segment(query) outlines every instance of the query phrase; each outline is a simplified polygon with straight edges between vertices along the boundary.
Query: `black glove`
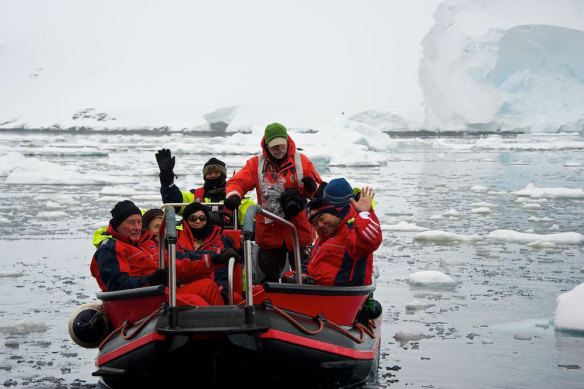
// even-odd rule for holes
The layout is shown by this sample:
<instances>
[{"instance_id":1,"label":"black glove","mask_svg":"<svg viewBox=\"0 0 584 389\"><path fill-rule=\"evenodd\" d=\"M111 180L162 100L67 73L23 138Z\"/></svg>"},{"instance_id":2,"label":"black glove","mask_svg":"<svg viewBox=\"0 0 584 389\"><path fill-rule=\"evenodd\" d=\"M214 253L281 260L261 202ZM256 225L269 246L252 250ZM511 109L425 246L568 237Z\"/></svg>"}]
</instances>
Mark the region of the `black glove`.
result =
<instances>
[{"instance_id":1,"label":"black glove","mask_svg":"<svg viewBox=\"0 0 584 389\"><path fill-rule=\"evenodd\" d=\"M240 263L242 262L242 258L240 254L234 249L230 248L225 250L221 253L219 254L214 254L211 258L211 262L215 265L226 265L229 263L229 259L232 257L234 258L236 263Z\"/></svg>"},{"instance_id":2,"label":"black glove","mask_svg":"<svg viewBox=\"0 0 584 389\"><path fill-rule=\"evenodd\" d=\"M284 213L286 219L288 220L297 215L301 211L306 208L306 198L300 194L296 188L286 188L280 197L280 204Z\"/></svg>"},{"instance_id":3,"label":"black glove","mask_svg":"<svg viewBox=\"0 0 584 389\"><path fill-rule=\"evenodd\" d=\"M146 276L145 276L148 284L152 286L155 285L163 285L167 286L168 284L169 272L168 268L164 268L162 269L158 269L152 273Z\"/></svg>"},{"instance_id":4,"label":"black glove","mask_svg":"<svg viewBox=\"0 0 584 389\"><path fill-rule=\"evenodd\" d=\"M155 155L159 168L161 172L168 172L168 171L172 172L175 165L175 157L171 155L171 151L168 149L160 149Z\"/></svg>"},{"instance_id":5,"label":"black glove","mask_svg":"<svg viewBox=\"0 0 584 389\"><path fill-rule=\"evenodd\" d=\"M315 192L317 188L316 183L313 178L309 177L304 177L302 180L306 192L311 193Z\"/></svg>"},{"instance_id":6,"label":"black glove","mask_svg":"<svg viewBox=\"0 0 584 389\"><path fill-rule=\"evenodd\" d=\"M169 186L174 183L174 178L176 177L173 171L161 171L159 174L160 182L162 186Z\"/></svg>"},{"instance_id":7,"label":"black glove","mask_svg":"<svg viewBox=\"0 0 584 389\"><path fill-rule=\"evenodd\" d=\"M225 199L224 202L224 206L228 209L232 211L238 208L241 204L241 199L239 196L235 195Z\"/></svg>"},{"instance_id":8,"label":"black glove","mask_svg":"<svg viewBox=\"0 0 584 389\"><path fill-rule=\"evenodd\" d=\"M296 282L296 275L294 274L292 275L286 275L282 276L281 281L282 283L286 283L295 284ZM314 278L312 277L304 274L301 276L301 280L302 284L307 285L315 285Z\"/></svg>"},{"instance_id":9,"label":"black glove","mask_svg":"<svg viewBox=\"0 0 584 389\"><path fill-rule=\"evenodd\" d=\"M313 194L313 198L319 198L323 197L323 194L325 189L327 185L327 182L322 181L315 193Z\"/></svg>"}]
</instances>

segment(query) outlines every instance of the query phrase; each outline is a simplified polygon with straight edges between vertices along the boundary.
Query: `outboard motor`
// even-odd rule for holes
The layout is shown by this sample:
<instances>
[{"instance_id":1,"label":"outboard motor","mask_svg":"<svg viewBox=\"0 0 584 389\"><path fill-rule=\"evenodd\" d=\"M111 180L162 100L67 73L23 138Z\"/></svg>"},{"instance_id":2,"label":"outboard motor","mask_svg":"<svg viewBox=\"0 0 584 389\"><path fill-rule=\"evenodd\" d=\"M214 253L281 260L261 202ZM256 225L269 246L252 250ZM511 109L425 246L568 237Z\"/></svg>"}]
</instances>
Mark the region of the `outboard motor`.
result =
<instances>
[{"instance_id":1,"label":"outboard motor","mask_svg":"<svg viewBox=\"0 0 584 389\"><path fill-rule=\"evenodd\" d=\"M103 307L101 303L97 302L83 304L73 313L69 321L68 329L71 339L77 344L85 348L96 348L107 336L111 331L111 326L103 311Z\"/></svg>"}]
</instances>

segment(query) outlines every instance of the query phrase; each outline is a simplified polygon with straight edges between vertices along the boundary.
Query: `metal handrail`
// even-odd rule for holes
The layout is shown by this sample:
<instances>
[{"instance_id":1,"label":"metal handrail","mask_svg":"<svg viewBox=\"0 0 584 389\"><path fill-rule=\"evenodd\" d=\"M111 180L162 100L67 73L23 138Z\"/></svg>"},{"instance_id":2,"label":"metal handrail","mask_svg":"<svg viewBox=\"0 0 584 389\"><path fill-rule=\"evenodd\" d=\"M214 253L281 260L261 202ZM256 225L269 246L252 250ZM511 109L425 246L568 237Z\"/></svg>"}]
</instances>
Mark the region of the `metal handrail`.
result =
<instances>
[{"instance_id":1,"label":"metal handrail","mask_svg":"<svg viewBox=\"0 0 584 389\"><path fill-rule=\"evenodd\" d=\"M161 208L165 213L166 236L169 237L169 229L173 231L174 241L172 243L168 240L169 266L169 307L176 309L176 251L176 216L174 208L188 205L191 203L166 203L161 206ZM235 264L235 258L230 258L228 266L228 299L229 305L233 305L234 298L233 281L233 276ZM164 268L164 245L159 242L159 268ZM237 211L233 210L233 227L237 229ZM223 206L223 203L200 203L206 206ZM172 213L172 217L170 220L169 217ZM168 210L172 210L172 212L166 211Z\"/></svg>"},{"instance_id":2,"label":"metal handrail","mask_svg":"<svg viewBox=\"0 0 584 389\"><path fill-rule=\"evenodd\" d=\"M296 269L296 284L302 284L300 247L298 231L292 223L277 215L265 210L258 204L248 206L245 216L243 227L244 240L250 240L253 235L254 226L253 222L257 214L261 215L273 221L290 229L293 235L294 257L294 261Z\"/></svg>"}]
</instances>

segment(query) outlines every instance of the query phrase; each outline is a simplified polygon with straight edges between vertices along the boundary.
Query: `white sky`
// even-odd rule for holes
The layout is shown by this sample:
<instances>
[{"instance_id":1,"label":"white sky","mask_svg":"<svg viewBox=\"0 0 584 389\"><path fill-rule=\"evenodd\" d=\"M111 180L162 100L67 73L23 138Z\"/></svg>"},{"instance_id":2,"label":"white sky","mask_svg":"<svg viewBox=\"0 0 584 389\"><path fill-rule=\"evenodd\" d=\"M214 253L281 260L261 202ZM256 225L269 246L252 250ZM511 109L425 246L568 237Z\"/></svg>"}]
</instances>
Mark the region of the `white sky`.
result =
<instances>
[{"instance_id":1,"label":"white sky","mask_svg":"<svg viewBox=\"0 0 584 389\"><path fill-rule=\"evenodd\" d=\"M37 110L41 116L59 100L58 109L91 107L120 115L134 112L165 111L167 117L205 113L222 106L243 105L261 114L273 114L272 120L327 121L343 112L349 114L373 108L419 106L423 100L417 81L418 62L421 56L421 41L433 24L432 14L441 0L303 1L239 1L235 0L204 2L182 1L16 1L0 0L0 87L8 92L0 93L0 106L6 109Z\"/></svg>"}]
</instances>

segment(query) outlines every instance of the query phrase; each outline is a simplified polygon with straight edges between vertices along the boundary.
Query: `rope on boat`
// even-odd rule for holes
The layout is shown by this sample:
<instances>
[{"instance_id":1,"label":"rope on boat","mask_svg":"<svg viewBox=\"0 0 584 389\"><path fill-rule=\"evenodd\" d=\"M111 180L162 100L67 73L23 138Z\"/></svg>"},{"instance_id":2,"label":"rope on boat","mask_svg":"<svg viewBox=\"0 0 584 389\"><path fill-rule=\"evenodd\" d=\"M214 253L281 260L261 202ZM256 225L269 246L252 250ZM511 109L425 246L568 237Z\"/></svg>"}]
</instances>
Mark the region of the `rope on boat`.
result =
<instances>
[{"instance_id":1,"label":"rope on boat","mask_svg":"<svg viewBox=\"0 0 584 389\"><path fill-rule=\"evenodd\" d=\"M315 335L319 333L324 329L324 325L323 320L319 317L315 317L315 318L319 324L319 328L315 330L309 330L305 328L297 321L285 312L279 308L275 306L273 306L274 311L278 313L288 320L289 321L296 327L302 331L306 333L311 335Z\"/></svg>"},{"instance_id":2,"label":"rope on boat","mask_svg":"<svg viewBox=\"0 0 584 389\"><path fill-rule=\"evenodd\" d=\"M136 335L147 323L160 313L161 309L159 307L154 311L147 317L142 321L132 334L127 335L127 330L134 324L127 320L123 322L121 326L117 328L113 331L102 341L98 347L100 351L104 345L108 342L119 332L121 332L121 337L126 340L130 339Z\"/></svg>"},{"instance_id":3,"label":"rope on boat","mask_svg":"<svg viewBox=\"0 0 584 389\"><path fill-rule=\"evenodd\" d=\"M329 320L326 321L335 329L350 338L357 343L362 343L365 339L365 333L367 333L370 337L374 339L375 335L371 329L376 329L376 324L374 320L369 320L367 327L360 323L356 323L353 327L358 329L360 333L360 337L359 338L352 334L348 331L339 325ZM274 311L281 315L289 321L296 327L302 331L306 333L311 335L315 335L321 332L324 328L324 322L320 316L315 317L319 324L319 328L315 330L309 330L305 328L297 321L280 308L273 306Z\"/></svg>"}]
</instances>

